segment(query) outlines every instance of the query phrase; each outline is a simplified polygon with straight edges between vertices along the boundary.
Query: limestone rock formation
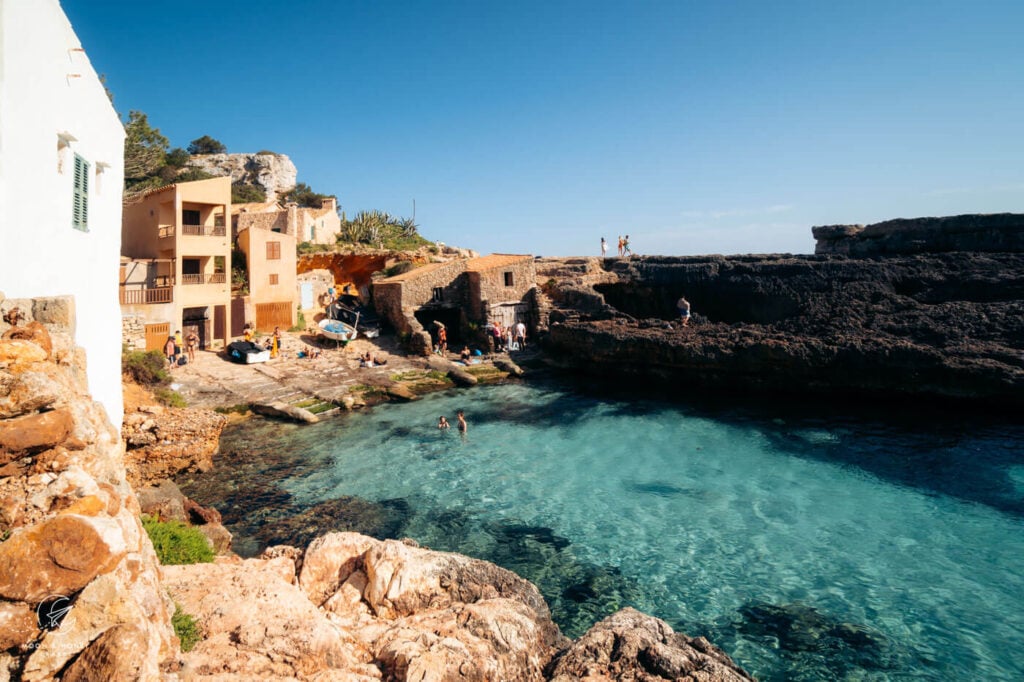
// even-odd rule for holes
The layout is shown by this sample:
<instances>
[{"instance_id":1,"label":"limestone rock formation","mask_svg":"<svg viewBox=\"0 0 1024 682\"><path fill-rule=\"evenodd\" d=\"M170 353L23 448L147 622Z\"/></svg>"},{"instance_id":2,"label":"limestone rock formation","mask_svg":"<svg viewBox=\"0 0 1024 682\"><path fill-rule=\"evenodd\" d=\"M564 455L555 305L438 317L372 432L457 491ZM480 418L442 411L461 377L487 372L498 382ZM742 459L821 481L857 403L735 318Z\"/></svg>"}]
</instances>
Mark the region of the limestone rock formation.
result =
<instances>
[{"instance_id":1,"label":"limestone rock formation","mask_svg":"<svg viewBox=\"0 0 1024 682\"><path fill-rule=\"evenodd\" d=\"M88 396L84 382L83 353L75 352L69 330L40 325L21 334L19 325L7 329L0 343L0 530L4 537L0 545L0 640L5 653L0 664L0 676L30 681L54 679L60 673L64 679L160 679L162 662L173 658L176 645L170 623L173 605L160 585L157 558L139 520L138 504L126 480L120 441L101 406Z\"/></svg>"},{"instance_id":2,"label":"limestone rock formation","mask_svg":"<svg viewBox=\"0 0 1024 682\"><path fill-rule=\"evenodd\" d=\"M563 291L555 273L566 268L562 261L539 261L537 278L553 280L546 288L555 302L547 345L561 363L582 369L669 382L683 380L692 387L841 394L907 395L982 400L1009 405L1024 405L1024 253L961 252L859 259L833 256L646 257L595 262L588 266L602 272L591 285L574 276L565 283L570 296L559 302ZM675 302L684 293L692 304L693 320L685 329L678 322ZM590 292L587 300L574 294L582 288Z\"/></svg>"},{"instance_id":3,"label":"limestone rock formation","mask_svg":"<svg viewBox=\"0 0 1024 682\"><path fill-rule=\"evenodd\" d=\"M136 487L170 478L186 471L207 471L213 464L212 459L219 449L219 437L227 421L226 417L211 410L192 408L171 408L146 404L125 413L122 429L122 436L126 445L125 464L129 481Z\"/></svg>"},{"instance_id":4,"label":"limestone rock formation","mask_svg":"<svg viewBox=\"0 0 1024 682\"><path fill-rule=\"evenodd\" d=\"M279 545L266 551L259 559L219 559L217 563L165 568L166 585L183 609L196 616L205 636L195 649L181 656L182 675L194 680L277 678L416 681L569 680L683 680L707 682L739 682L752 679L710 643L676 634L663 622L628 609L612 615L573 644L561 635L536 587L499 566L462 556L419 548L412 541L378 540L355 533L333 533L316 538L305 551Z\"/></svg>"},{"instance_id":5,"label":"limestone rock formation","mask_svg":"<svg viewBox=\"0 0 1024 682\"><path fill-rule=\"evenodd\" d=\"M216 176L230 176L232 181L258 185L265 190L268 201L276 201L279 195L296 186L297 168L287 155L278 154L232 153L234 154L223 154L192 155L190 165Z\"/></svg>"},{"instance_id":6,"label":"limestone rock formation","mask_svg":"<svg viewBox=\"0 0 1024 682\"><path fill-rule=\"evenodd\" d=\"M551 682L572 682L578 680L634 680L646 682L669 680L676 682L748 682L754 679L731 661L727 655L703 638L690 638L673 632L665 622L643 614L631 608L625 608L598 623L557 657L552 669Z\"/></svg>"}]
</instances>

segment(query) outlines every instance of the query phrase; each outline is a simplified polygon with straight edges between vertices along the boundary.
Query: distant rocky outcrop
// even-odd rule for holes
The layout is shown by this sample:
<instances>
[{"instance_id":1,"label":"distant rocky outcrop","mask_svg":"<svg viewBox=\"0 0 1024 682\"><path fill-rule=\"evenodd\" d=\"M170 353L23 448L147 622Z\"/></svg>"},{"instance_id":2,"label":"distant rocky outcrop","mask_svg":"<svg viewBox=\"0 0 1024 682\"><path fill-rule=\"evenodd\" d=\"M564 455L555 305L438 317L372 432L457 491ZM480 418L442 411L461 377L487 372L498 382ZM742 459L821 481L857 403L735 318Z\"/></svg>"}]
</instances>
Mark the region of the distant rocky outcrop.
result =
<instances>
[{"instance_id":1,"label":"distant rocky outcrop","mask_svg":"<svg viewBox=\"0 0 1024 682\"><path fill-rule=\"evenodd\" d=\"M1024 253L948 252L855 259L839 256L648 257L625 259L592 259L568 268L565 261L541 258L536 269L551 304L547 349L558 363L596 373L657 380L693 388L823 394L938 397L985 401L1005 406L1024 405ZM693 319L686 329L679 323L676 302L684 293L692 305Z\"/></svg>"},{"instance_id":2,"label":"distant rocky outcrop","mask_svg":"<svg viewBox=\"0 0 1024 682\"><path fill-rule=\"evenodd\" d=\"M954 216L891 220L866 226L860 225L834 225L813 227L812 233L816 241L815 254L835 254L856 257L952 252L995 252L999 253L1024 252L1024 214L971 214Z\"/></svg>"},{"instance_id":3,"label":"distant rocky outcrop","mask_svg":"<svg viewBox=\"0 0 1024 682\"><path fill-rule=\"evenodd\" d=\"M245 153L192 155L190 165L216 176L230 176L233 182L257 185L263 188L267 196L267 201L276 201L279 195L295 187L297 179L297 168L287 155L266 153L262 154Z\"/></svg>"},{"instance_id":4,"label":"distant rocky outcrop","mask_svg":"<svg viewBox=\"0 0 1024 682\"><path fill-rule=\"evenodd\" d=\"M178 647L171 626L173 604L160 584L158 560L140 522L138 503L126 479L120 440L100 404L89 398L84 381L84 353L73 346L70 318L65 324L32 322L7 328L0 346L0 679L33 680L152 680L161 678L161 663L172 661Z\"/></svg>"}]
</instances>

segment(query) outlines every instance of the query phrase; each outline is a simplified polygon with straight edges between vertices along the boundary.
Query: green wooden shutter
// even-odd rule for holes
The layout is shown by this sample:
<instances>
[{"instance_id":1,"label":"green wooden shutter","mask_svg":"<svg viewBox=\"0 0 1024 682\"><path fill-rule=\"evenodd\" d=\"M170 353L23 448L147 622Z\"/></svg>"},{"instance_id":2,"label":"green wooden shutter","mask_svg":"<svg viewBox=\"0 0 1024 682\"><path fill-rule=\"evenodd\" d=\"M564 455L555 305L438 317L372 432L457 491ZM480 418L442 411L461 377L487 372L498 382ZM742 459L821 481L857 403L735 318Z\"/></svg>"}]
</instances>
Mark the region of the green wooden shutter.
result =
<instances>
[{"instance_id":1,"label":"green wooden shutter","mask_svg":"<svg viewBox=\"0 0 1024 682\"><path fill-rule=\"evenodd\" d=\"M76 154L74 158L73 199L72 226L76 229L88 232L88 215L89 181L90 164L81 157Z\"/></svg>"}]
</instances>

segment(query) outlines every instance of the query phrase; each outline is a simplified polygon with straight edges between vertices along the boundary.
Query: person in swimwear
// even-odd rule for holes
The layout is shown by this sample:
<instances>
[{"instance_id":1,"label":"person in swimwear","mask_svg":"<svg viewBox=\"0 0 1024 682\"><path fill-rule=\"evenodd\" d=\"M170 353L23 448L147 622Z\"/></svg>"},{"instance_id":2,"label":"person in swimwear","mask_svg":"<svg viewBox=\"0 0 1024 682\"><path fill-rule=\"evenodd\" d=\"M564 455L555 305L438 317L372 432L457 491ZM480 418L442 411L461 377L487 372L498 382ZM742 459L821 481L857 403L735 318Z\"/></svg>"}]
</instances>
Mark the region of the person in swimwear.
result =
<instances>
[{"instance_id":1,"label":"person in swimwear","mask_svg":"<svg viewBox=\"0 0 1024 682\"><path fill-rule=\"evenodd\" d=\"M460 409L457 413L458 429L461 433L465 434L468 430L468 426L464 416L464 412Z\"/></svg>"},{"instance_id":2,"label":"person in swimwear","mask_svg":"<svg viewBox=\"0 0 1024 682\"><path fill-rule=\"evenodd\" d=\"M450 425L445 416L441 415L439 419L438 425L438 429L445 430L450 428Z\"/></svg>"}]
</instances>

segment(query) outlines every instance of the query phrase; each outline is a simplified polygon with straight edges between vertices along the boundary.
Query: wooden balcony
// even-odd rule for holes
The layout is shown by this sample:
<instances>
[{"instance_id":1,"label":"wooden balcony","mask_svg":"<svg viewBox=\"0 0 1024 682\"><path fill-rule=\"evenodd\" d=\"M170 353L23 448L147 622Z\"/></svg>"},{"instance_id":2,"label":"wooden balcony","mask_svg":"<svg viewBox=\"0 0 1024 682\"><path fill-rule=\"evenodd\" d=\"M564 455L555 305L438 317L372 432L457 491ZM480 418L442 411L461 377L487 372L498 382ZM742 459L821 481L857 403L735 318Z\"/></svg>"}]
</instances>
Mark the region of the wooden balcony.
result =
<instances>
[{"instance_id":1,"label":"wooden balcony","mask_svg":"<svg viewBox=\"0 0 1024 682\"><path fill-rule=\"evenodd\" d=\"M127 285L121 285L120 290L120 303L123 305L154 304L171 303L173 300L173 287L144 288L135 286L129 288Z\"/></svg>"},{"instance_id":2,"label":"wooden balcony","mask_svg":"<svg viewBox=\"0 0 1024 682\"><path fill-rule=\"evenodd\" d=\"M181 234L191 236L226 236L226 226L191 225L185 224L181 226Z\"/></svg>"},{"instance_id":3,"label":"wooden balcony","mask_svg":"<svg viewBox=\"0 0 1024 682\"><path fill-rule=\"evenodd\" d=\"M182 274L182 284L187 285L216 284L225 284L227 281L227 273L215 273L211 274Z\"/></svg>"}]
</instances>

